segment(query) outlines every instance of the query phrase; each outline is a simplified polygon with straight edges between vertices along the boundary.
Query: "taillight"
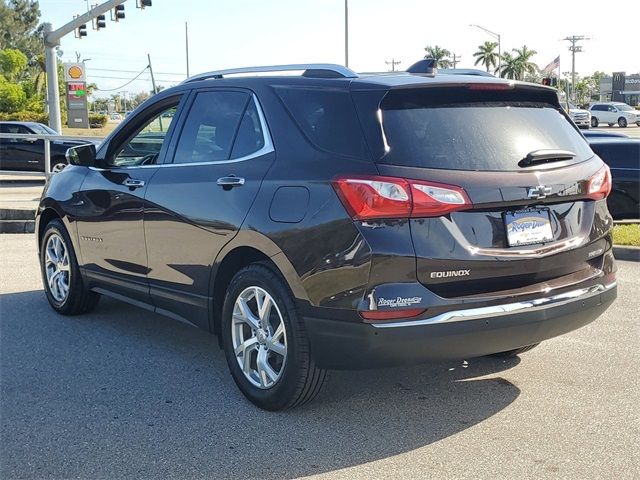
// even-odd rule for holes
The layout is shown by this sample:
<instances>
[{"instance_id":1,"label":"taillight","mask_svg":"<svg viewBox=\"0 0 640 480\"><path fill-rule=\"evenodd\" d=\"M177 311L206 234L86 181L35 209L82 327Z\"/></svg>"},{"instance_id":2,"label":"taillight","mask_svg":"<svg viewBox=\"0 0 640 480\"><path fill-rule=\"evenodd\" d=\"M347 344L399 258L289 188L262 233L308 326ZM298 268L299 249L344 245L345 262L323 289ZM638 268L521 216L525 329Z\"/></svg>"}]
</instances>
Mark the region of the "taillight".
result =
<instances>
[{"instance_id":1,"label":"taillight","mask_svg":"<svg viewBox=\"0 0 640 480\"><path fill-rule=\"evenodd\" d=\"M342 202L354 219L408 217L411 212L411 201L409 184L406 180L389 177L350 177L336 179L333 183L336 191Z\"/></svg>"},{"instance_id":2,"label":"taillight","mask_svg":"<svg viewBox=\"0 0 640 480\"><path fill-rule=\"evenodd\" d=\"M391 177L374 176L366 177L338 177L333 183L335 190L345 207L353 218L359 220L389 218L428 217L440 216L453 211L470 208L472 204L462 188L455 186L423 181Z\"/></svg>"},{"instance_id":3,"label":"taillight","mask_svg":"<svg viewBox=\"0 0 640 480\"><path fill-rule=\"evenodd\" d=\"M411 181L411 189L413 202L412 217L425 217L440 216L450 212L470 207L471 203L463 189L456 186L422 182L415 181Z\"/></svg>"},{"instance_id":4,"label":"taillight","mask_svg":"<svg viewBox=\"0 0 640 480\"><path fill-rule=\"evenodd\" d=\"M606 165L605 165L587 180L587 193L588 197L594 200L598 200L606 198L609 194L612 188L610 168Z\"/></svg>"}]
</instances>

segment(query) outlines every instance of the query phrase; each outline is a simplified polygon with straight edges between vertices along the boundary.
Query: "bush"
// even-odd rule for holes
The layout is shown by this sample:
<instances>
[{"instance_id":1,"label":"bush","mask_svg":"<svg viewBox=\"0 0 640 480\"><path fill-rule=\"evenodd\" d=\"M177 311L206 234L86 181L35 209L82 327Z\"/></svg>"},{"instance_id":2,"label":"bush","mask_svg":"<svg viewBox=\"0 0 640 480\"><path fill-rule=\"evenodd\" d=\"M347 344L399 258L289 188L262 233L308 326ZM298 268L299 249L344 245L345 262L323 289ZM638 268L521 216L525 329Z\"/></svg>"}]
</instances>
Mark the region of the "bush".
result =
<instances>
[{"instance_id":1,"label":"bush","mask_svg":"<svg viewBox=\"0 0 640 480\"><path fill-rule=\"evenodd\" d=\"M0 112L16 112L23 108L27 98L25 93L21 85L11 83L4 81L0 81Z\"/></svg>"},{"instance_id":2,"label":"bush","mask_svg":"<svg viewBox=\"0 0 640 480\"><path fill-rule=\"evenodd\" d=\"M106 115L94 114L89 114L89 123L91 128L103 128L106 124L108 119Z\"/></svg>"},{"instance_id":3,"label":"bush","mask_svg":"<svg viewBox=\"0 0 640 480\"><path fill-rule=\"evenodd\" d=\"M24 110L11 113L4 113L0 112L0 121L11 121L34 122L48 124L48 114L37 112Z\"/></svg>"}]
</instances>

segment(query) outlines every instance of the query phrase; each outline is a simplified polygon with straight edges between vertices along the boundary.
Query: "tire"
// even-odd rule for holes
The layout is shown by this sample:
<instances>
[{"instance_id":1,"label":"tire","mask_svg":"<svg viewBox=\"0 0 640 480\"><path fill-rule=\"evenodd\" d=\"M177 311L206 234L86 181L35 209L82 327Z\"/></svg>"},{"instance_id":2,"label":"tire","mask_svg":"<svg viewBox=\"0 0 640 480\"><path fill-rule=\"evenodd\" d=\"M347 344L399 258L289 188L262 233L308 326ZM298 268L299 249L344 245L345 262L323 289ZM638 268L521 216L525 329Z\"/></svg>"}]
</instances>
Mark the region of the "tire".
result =
<instances>
[{"instance_id":1,"label":"tire","mask_svg":"<svg viewBox=\"0 0 640 480\"><path fill-rule=\"evenodd\" d=\"M256 263L242 269L233 278L227 290L224 302L221 323L222 342L229 370L236 384L246 398L260 408L272 411L283 410L301 405L311 400L319 393L327 372L316 365L310 353L310 346L303 322L299 317L295 307L293 296L282 278L266 264ZM269 298L271 306L260 318L258 304L264 305ZM264 367L260 368L258 363L261 356ZM246 348L238 350L242 344ZM246 368L241 367L241 362Z\"/></svg>"},{"instance_id":2,"label":"tire","mask_svg":"<svg viewBox=\"0 0 640 480\"><path fill-rule=\"evenodd\" d=\"M625 117L620 117L617 122L619 127L624 128L626 128L628 123Z\"/></svg>"},{"instance_id":3,"label":"tire","mask_svg":"<svg viewBox=\"0 0 640 480\"><path fill-rule=\"evenodd\" d=\"M59 219L53 219L47 224L42 238L40 256L40 264L45 294L52 308L57 312L64 315L76 315L88 312L97 306L100 295L90 291L86 287L79 269L76 256L66 228ZM57 276L53 272L58 272Z\"/></svg>"},{"instance_id":4,"label":"tire","mask_svg":"<svg viewBox=\"0 0 640 480\"><path fill-rule=\"evenodd\" d=\"M64 157L61 157L57 158L51 159L51 173L58 173L64 169L67 165L66 159L62 158Z\"/></svg>"},{"instance_id":5,"label":"tire","mask_svg":"<svg viewBox=\"0 0 640 480\"><path fill-rule=\"evenodd\" d=\"M502 358L513 358L521 354L531 350L539 345L539 343L530 345L511 350L503 352L498 352L489 356L495 357Z\"/></svg>"},{"instance_id":6,"label":"tire","mask_svg":"<svg viewBox=\"0 0 640 480\"><path fill-rule=\"evenodd\" d=\"M597 118L592 116L591 121L591 127L595 128L598 127L599 123L598 119Z\"/></svg>"}]
</instances>

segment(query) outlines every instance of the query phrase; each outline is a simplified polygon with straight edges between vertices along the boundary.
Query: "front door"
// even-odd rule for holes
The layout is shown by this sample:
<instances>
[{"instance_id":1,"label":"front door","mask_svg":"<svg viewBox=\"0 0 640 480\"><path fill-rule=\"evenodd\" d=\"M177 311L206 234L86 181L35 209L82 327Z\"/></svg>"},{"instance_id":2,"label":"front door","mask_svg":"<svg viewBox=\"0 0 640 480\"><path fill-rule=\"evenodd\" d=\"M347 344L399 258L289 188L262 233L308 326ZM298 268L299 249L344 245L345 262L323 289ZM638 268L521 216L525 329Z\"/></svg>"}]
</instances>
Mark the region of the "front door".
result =
<instances>
[{"instance_id":1,"label":"front door","mask_svg":"<svg viewBox=\"0 0 640 480\"><path fill-rule=\"evenodd\" d=\"M26 171L44 171L44 141L32 139L2 138L0 141L0 156L3 170ZM23 125L6 123L0 126L0 133L23 134L30 134L34 133Z\"/></svg>"},{"instance_id":2,"label":"front door","mask_svg":"<svg viewBox=\"0 0 640 480\"><path fill-rule=\"evenodd\" d=\"M137 114L98 154L101 168L91 168L81 188L77 211L77 222L81 259L87 277L93 281L95 288L103 288L113 293L125 295L147 307L151 306L147 278L148 268L143 224L144 198L150 181L157 172L166 154L167 144L172 132L171 121L180 103L180 96L163 100Z\"/></svg>"},{"instance_id":3,"label":"front door","mask_svg":"<svg viewBox=\"0 0 640 480\"><path fill-rule=\"evenodd\" d=\"M245 91L212 89L197 92L184 122L171 164L163 166L153 178L146 193L145 230L148 255L148 275L152 299L157 308L203 327L208 328L208 308L209 286L212 263L223 246L235 236L243 222L258 192L261 182L274 158L273 148L260 108L254 95Z\"/></svg>"}]
</instances>

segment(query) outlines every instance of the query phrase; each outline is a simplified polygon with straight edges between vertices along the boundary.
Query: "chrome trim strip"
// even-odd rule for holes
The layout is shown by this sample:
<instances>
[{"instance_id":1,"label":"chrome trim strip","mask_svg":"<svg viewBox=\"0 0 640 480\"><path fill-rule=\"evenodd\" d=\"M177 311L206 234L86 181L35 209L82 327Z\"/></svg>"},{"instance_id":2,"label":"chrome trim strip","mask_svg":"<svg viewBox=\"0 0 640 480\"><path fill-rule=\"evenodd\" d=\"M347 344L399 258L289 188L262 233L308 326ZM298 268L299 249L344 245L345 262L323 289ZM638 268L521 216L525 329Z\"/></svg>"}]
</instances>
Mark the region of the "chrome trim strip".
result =
<instances>
[{"instance_id":1,"label":"chrome trim strip","mask_svg":"<svg viewBox=\"0 0 640 480\"><path fill-rule=\"evenodd\" d=\"M419 326L450 323L475 320L502 316L518 312L522 310L539 310L551 306L561 306L572 302L586 299L615 287L617 283L613 282L606 285L599 284L547 297L520 302L491 306L445 312L430 318L414 320L400 321L389 323L370 323L374 328L393 328Z\"/></svg>"},{"instance_id":2,"label":"chrome trim strip","mask_svg":"<svg viewBox=\"0 0 640 480\"><path fill-rule=\"evenodd\" d=\"M277 72L294 71L319 70L325 70L332 71L341 75L346 78L358 78L358 75L352 70L346 67L340 65L327 63L311 63L309 64L290 64L282 65L260 66L235 68L206 72L192 76L180 83L182 84L207 79L218 79L222 78L226 75Z\"/></svg>"},{"instance_id":3,"label":"chrome trim strip","mask_svg":"<svg viewBox=\"0 0 640 480\"><path fill-rule=\"evenodd\" d=\"M134 169L159 168L172 167L183 167L208 165L227 164L242 162L266 155L275 151L273 144L271 135L261 106L256 95L252 94L253 101L255 102L257 111L261 126L263 130L264 146L259 150L246 156L235 159L216 161L185 163L170 163L149 165L129 166L115 166L111 168L125 169L129 170ZM104 171L109 170L96 167L88 167L97 171Z\"/></svg>"}]
</instances>

